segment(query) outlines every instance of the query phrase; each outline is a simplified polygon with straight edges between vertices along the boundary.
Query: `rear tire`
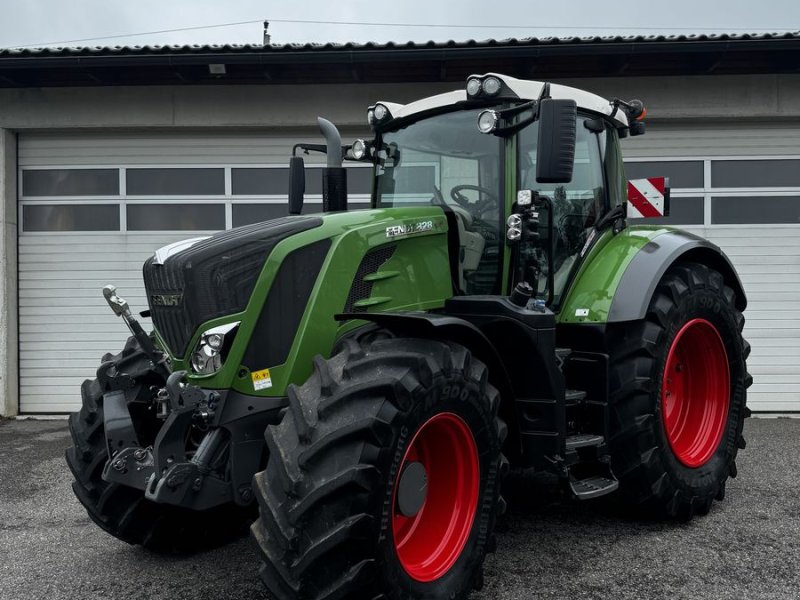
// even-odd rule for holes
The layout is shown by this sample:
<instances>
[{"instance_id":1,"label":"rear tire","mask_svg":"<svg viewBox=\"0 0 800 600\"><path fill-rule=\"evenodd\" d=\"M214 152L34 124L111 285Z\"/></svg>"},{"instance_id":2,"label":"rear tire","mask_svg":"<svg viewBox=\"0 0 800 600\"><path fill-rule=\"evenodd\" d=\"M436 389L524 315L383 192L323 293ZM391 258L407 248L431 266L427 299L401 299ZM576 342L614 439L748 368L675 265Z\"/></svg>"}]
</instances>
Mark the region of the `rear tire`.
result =
<instances>
[{"instance_id":1,"label":"rear tire","mask_svg":"<svg viewBox=\"0 0 800 600\"><path fill-rule=\"evenodd\" d=\"M375 600L436 598L461 599L483 584L482 565L487 551L493 551L495 516L505 507L499 495L500 475L508 466L500 451L507 428L497 416L500 396L487 381L487 369L460 345L428 340L383 338L345 341L342 351L327 361L317 356L314 373L304 386L289 388L290 405L281 425L269 427L265 435L270 454L266 470L254 477L254 490L260 506L260 517L250 529L262 555L261 577L272 596L278 600L347 598ZM427 492L415 496L415 490L425 489L423 471L427 477Z\"/></svg>"},{"instance_id":2,"label":"rear tire","mask_svg":"<svg viewBox=\"0 0 800 600\"><path fill-rule=\"evenodd\" d=\"M609 326L611 410L611 432L610 447L614 472L620 480L620 490L627 500L647 514L658 517L675 517L688 520L694 515L707 513L714 499L723 500L727 478L737 475L735 460L739 449L746 447L742 432L744 420L750 413L746 406L746 388L753 382L745 367L751 346L741 338L745 317L735 308L735 295L720 273L700 264L687 262L671 267L656 289L645 320Z\"/></svg>"},{"instance_id":3,"label":"rear tire","mask_svg":"<svg viewBox=\"0 0 800 600\"><path fill-rule=\"evenodd\" d=\"M138 545L160 553L183 554L215 547L246 533L248 524L254 519L254 511L231 505L204 511L195 511L175 506L157 504L145 499L143 491L103 480L101 475L108 456L104 432L103 391L97 379L85 381L82 386L82 408L70 416L69 425L73 446L66 451L66 460L74 476L73 491L93 521L111 535L128 543ZM103 362L113 361L118 371L130 375L136 383L126 391L128 403L134 400L141 394L148 394L151 385L164 385L163 379L152 370L150 362L132 336L119 355L103 357Z\"/></svg>"}]
</instances>

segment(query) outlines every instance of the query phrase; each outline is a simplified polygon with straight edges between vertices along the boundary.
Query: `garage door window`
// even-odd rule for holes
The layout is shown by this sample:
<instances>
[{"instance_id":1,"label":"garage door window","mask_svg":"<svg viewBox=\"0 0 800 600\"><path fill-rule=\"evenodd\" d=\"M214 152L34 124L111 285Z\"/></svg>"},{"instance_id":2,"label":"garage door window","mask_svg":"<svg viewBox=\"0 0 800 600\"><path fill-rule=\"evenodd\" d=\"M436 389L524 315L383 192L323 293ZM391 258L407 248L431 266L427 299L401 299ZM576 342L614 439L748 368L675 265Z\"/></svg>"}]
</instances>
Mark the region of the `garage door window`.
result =
<instances>
[{"instance_id":1,"label":"garage door window","mask_svg":"<svg viewBox=\"0 0 800 600\"><path fill-rule=\"evenodd\" d=\"M704 188L704 168L703 161L629 161L625 163L626 176L630 179L654 177L668 177L672 189L699 188Z\"/></svg>"},{"instance_id":2,"label":"garage door window","mask_svg":"<svg viewBox=\"0 0 800 600\"><path fill-rule=\"evenodd\" d=\"M225 208L223 204L195 204L182 203L178 204L127 204L127 231L195 231L220 230L225 229Z\"/></svg>"},{"instance_id":3,"label":"garage door window","mask_svg":"<svg viewBox=\"0 0 800 600\"><path fill-rule=\"evenodd\" d=\"M128 195L166 196L173 195L225 195L225 173L223 168L127 168L126 173L126 190Z\"/></svg>"},{"instance_id":4,"label":"garage door window","mask_svg":"<svg viewBox=\"0 0 800 600\"><path fill-rule=\"evenodd\" d=\"M800 159L770 160L758 159L760 160L715 160L711 162L711 186L717 188L751 188L800 187Z\"/></svg>"},{"instance_id":5,"label":"garage door window","mask_svg":"<svg viewBox=\"0 0 800 600\"><path fill-rule=\"evenodd\" d=\"M273 168L233 168L231 173L232 195L242 195L287 196L289 183L289 169L281 167ZM371 193L372 173L372 168L354 167L347 168L348 193L358 195ZM322 195L322 167L307 166L305 170L306 195Z\"/></svg>"},{"instance_id":6,"label":"garage door window","mask_svg":"<svg viewBox=\"0 0 800 600\"><path fill-rule=\"evenodd\" d=\"M23 226L25 232L56 232L79 231L117 231L120 227L120 213L118 204L98 204L92 205L70 204L37 204L22 206Z\"/></svg>"},{"instance_id":7,"label":"garage door window","mask_svg":"<svg viewBox=\"0 0 800 600\"><path fill-rule=\"evenodd\" d=\"M22 194L27 197L96 196L115 196L119 194L119 169L33 169L22 171Z\"/></svg>"},{"instance_id":8,"label":"garage door window","mask_svg":"<svg viewBox=\"0 0 800 600\"><path fill-rule=\"evenodd\" d=\"M800 224L800 195L792 196L774 196L770 197L758 196L712 196L712 224Z\"/></svg>"}]
</instances>

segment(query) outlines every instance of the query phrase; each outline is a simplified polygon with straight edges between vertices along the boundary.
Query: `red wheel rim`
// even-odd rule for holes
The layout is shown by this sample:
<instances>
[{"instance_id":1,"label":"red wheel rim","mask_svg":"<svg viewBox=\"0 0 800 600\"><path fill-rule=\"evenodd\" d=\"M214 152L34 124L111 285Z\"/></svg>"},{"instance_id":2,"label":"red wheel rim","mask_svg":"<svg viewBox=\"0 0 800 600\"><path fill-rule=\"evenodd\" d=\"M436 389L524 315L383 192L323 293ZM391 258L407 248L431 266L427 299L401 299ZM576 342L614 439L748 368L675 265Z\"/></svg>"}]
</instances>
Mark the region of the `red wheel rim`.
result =
<instances>
[{"instance_id":1,"label":"red wheel rim","mask_svg":"<svg viewBox=\"0 0 800 600\"><path fill-rule=\"evenodd\" d=\"M430 582L443 576L455 563L466 545L477 510L480 476L477 447L470 429L460 417L451 413L440 413L428 420L418 429L406 451L395 482L392 515L392 525L395 550L401 564L410 577L421 582ZM397 492L401 476L406 466L414 462L423 464L427 477L427 492L421 509L414 516L404 516L398 507Z\"/></svg>"},{"instance_id":2,"label":"red wheel rim","mask_svg":"<svg viewBox=\"0 0 800 600\"><path fill-rule=\"evenodd\" d=\"M672 343L667 358L662 386L662 410L664 426L667 438L674 454L681 463L691 468L702 466L714 455L722 439L726 426L730 393L730 379L727 355L722 339L715 327L707 320L698 318L689 321L679 330Z\"/></svg>"}]
</instances>

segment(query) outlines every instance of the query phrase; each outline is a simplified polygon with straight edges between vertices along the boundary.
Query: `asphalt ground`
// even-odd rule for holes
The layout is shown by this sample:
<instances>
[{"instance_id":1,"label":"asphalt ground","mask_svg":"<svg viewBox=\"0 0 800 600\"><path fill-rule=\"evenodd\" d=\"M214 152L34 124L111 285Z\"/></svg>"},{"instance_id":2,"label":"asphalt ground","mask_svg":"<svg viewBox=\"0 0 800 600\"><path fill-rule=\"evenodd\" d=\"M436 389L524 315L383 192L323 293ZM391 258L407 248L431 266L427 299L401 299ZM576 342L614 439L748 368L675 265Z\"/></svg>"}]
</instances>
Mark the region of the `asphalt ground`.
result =
<instances>
[{"instance_id":1,"label":"asphalt ground","mask_svg":"<svg viewBox=\"0 0 800 600\"><path fill-rule=\"evenodd\" d=\"M632 520L613 501L581 503L558 498L549 479L516 475L507 488L512 501L501 528L497 553L486 560L486 585L472 600L549 599L800 599L800 419L750 419L746 425L747 449L739 455L739 477L728 484L726 501L715 504L710 514L686 524ZM170 558L154 555L109 537L90 521L70 490L71 476L62 457L69 440L65 421L0 421L0 598L11 600L71 599L258 600L266 597L257 576L258 562L247 538L226 547L187 558Z\"/></svg>"}]
</instances>

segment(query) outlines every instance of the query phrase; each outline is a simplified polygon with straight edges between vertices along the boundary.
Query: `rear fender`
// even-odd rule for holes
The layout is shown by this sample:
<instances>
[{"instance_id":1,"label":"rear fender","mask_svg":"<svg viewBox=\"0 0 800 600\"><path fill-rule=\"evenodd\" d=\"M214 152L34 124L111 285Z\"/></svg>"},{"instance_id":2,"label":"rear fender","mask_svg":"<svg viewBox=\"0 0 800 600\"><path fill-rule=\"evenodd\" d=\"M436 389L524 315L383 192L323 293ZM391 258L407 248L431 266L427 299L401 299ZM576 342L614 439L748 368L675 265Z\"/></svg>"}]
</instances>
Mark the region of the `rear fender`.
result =
<instances>
[{"instance_id":1,"label":"rear fender","mask_svg":"<svg viewBox=\"0 0 800 600\"><path fill-rule=\"evenodd\" d=\"M734 290L736 297L736 308L742 312L746 307L747 299L739 277L729 259L721 249L707 240L684 231L676 230L659 236L644 246L635 256L625 270L620 280L609 311L608 322L618 322L642 319L646 316L647 310L657 286L668 269L677 262L689 261L703 264L721 273L727 286Z\"/></svg>"},{"instance_id":2,"label":"rear fender","mask_svg":"<svg viewBox=\"0 0 800 600\"><path fill-rule=\"evenodd\" d=\"M659 282L670 267L680 261L698 262L718 271L723 275L726 284L735 292L737 309L744 310L747 300L740 280L731 262L721 249L707 240L685 231L649 226L629 226L617 235L607 230L591 248L576 276L559 311L558 320L559 324L599 324L644 319L651 299Z\"/></svg>"}]
</instances>

